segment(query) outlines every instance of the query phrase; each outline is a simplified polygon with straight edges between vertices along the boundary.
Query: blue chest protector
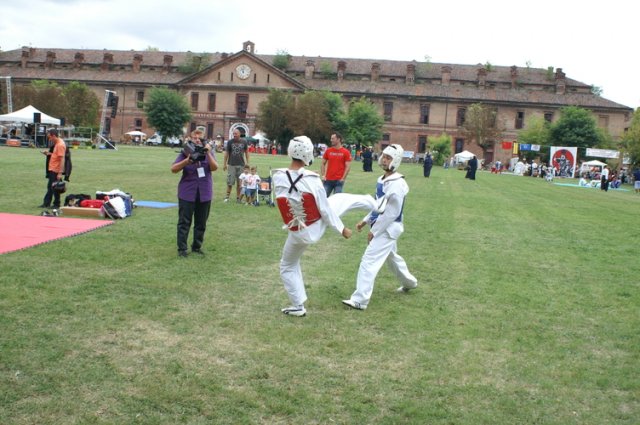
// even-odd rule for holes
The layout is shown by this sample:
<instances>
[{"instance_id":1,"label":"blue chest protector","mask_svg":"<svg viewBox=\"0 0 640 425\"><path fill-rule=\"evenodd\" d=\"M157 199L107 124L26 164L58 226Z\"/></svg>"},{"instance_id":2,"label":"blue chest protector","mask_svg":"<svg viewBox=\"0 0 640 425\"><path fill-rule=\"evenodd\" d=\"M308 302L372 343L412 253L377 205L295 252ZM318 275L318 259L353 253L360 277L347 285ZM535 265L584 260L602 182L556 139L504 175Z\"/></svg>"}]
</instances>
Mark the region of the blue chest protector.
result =
<instances>
[{"instance_id":1,"label":"blue chest protector","mask_svg":"<svg viewBox=\"0 0 640 425\"><path fill-rule=\"evenodd\" d=\"M376 186L376 199L378 200L383 199L381 198L385 196L383 189L384 188L383 183L379 182L378 182ZM371 225L373 225L377 220L380 214L374 211L371 214ZM402 205L400 213L396 219L394 220L397 222L402 222L402 218L404 206L404 200Z\"/></svg>"}]
</instances>

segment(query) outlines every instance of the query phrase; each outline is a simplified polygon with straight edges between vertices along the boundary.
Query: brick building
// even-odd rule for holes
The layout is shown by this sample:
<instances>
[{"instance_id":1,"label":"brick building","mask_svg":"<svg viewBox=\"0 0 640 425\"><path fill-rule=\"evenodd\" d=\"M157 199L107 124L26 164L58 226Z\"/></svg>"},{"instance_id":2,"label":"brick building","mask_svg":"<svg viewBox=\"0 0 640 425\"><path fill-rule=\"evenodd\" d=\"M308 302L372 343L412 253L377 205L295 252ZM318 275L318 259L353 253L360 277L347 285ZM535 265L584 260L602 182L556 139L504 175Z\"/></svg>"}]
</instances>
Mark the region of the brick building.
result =
<instances>
[{"instance_id":1,"label":"brick building","mask_svg":"<svg viewBox=\"0 0 640 425\"><path fill-rule=\"evenodd\" d=\"M389 143L400 143L406 150L422 153L428 149L429 138L444 132L452 136L452 152L459 152L466 149L481 155L483 150L470 141L464 140L460 127L467 107L476 102L496 108L499 122L506 128L504 135L485 156L486 161L510 159L511 152L501 150L500 141L517 139L517 134L530 116L540 116L549 121L558 120L560 108L572 105L591 110L599 126L618 139L630 124L633 109L592 94L591 86L568 78L560 68L554 70L500 66L441 64L422 62L319 57L291 56L287 67L283 71L273 65L276 55L255 54L255 44L247 40L238 53L212 53L205 58L209 63L200 72L182 73L185 62L202 59L189 52L126 51L23 48L0 53L0 76L10 76L15 85L27 84L34 79L46 79L63 84L73 81L85 82L102 100L106 90L115 91L119 98L117 116L106 123L112 137L117 140L126 132L136 130L152 133L139 102L144 102L147 91L154 86L163 86L177 91L186 97L193 110L193 120L187 126L205 125L209 138L218 135L228 139L235 127L250 135L256 134L255 121L259 103L267 98L270 89L286 89L298 94L308 90L328 90L342 95L345 101L365 96L377 105L385 120L383 141L376 141L379 147Z\"/></svg>"}]
</instances>

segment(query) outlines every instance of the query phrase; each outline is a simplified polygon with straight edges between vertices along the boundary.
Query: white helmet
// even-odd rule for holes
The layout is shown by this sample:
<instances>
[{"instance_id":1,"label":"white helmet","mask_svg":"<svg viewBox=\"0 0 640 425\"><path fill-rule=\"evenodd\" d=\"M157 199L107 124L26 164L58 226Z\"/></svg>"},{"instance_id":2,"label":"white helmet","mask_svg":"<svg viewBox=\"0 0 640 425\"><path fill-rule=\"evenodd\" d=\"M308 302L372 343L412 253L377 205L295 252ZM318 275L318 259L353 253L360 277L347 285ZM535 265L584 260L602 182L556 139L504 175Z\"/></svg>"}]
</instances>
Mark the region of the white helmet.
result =
<instances>
[{"instance_id":1,"label":"white helmet","mask_svg":"<svg viewBox=\"0 0 640 425\"><path fill-rule=\"evenodd\" d=\"M400 165L403 157L404 151L400 145L396 144L391 144L384 149L378 160L378 165L384 169L382 162L382 155L389 155L392 159L392 160L388 167L385 171L390 171L395 172Z\"/></svg>"},{"instance_id":2,"label":"white helmet","mask_svg":"<svg viewBox=\"0 0 640 425\"><path fill-rule=\"evenodd\" d=\"M293 159L300 160L306 165L312 164L313 156L313 152L314 148L311 140L306 136L298 136L290 140L288 148L288 156Z\"/></svg>"}]
</instances>

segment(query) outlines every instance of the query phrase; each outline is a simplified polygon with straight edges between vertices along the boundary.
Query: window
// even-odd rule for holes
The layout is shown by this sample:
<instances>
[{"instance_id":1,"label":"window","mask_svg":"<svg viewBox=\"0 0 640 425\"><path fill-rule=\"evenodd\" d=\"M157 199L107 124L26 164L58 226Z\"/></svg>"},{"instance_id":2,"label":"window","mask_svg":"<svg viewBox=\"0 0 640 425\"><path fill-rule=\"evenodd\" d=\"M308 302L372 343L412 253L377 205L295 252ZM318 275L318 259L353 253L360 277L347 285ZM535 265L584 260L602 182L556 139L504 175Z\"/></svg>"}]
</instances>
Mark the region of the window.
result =
<instances>
[{"instance_id":1,"label":"window","mask_svg":"<svg viewBox=\"0 0 640 425\"><path fill-rule=\"evenodd\" d=\"M384 133L382 137L382 141L385 142L390 142L390 134L388 133Z\"/></svg>"},{"instance_id":2,"label":"window","mask_svg":"<svg viewBox=\"0 0 640 425\"><path fill-rule=\"evenodd\" d=\"M392 121L393 109L393 103L391 102L384 102L383 105L384 117L384 121Z\"/></svg>"},{"instance_id":3,"label":"window","mask_svg":"<svg viewBox=\"0 0 640 425\"><path fill-rule=\"evenodd\" d=\"M598 126L603 129L608 129L609 123L609 117L605 115L600 115L598 118Z\"/></svg>"},{"instance_id":4,"label":"window","mask_svg":"<svg viewBox=\"0 0 640 425\"><path fill-rule=\"evenodd\" d=\"M430 105L428 104L421 104L420 107L420 123L423 124L429 124L429 117Z\"/></svg>"},{"instance_id":5,"label":"window","mask_svg":"<svg viewBox=\"0 0 640 425\"><path fill-rule=\"evenodd\" d=\"M496 128L498 111L497 108L493 108L492 110L491 108L491 113L489 117L489 123L488 123L490 128Z\"/></svg>"},{"instance_id":6,"label":"window","mask_svg":"<svg viewBox=\"0 0 640 425\"><path fill-rule=\"evenodd\" d=\"M458 108L456 118L456 125L460 127L464 125L466 118L466 108L462 107Z\"/></svg>"},{"instance_id":7,"label":"window","mask_svg":"<svg viewBox=\"0 0 640 425\"><path fill-rule=\"evenodd\" d=\"M215 111L216 105L216 94L209 94L208 99L208 111Z\"/></svg>"},{"instance_id":8,"label":"window","mask_svg":"<svg viewBox=\"0 0 640 425\"><path fill-rule=\"evenodd\" d=\"M191 106L192 110L196 110L198 109L199 97L199 93L195 92L192 92L191 95Z\"/></svg>"},{"instance_id":9,"label":"window","mask_svg":"<svg viewBox=\"0 0 640 425\"><path fill-rule=\"evenodd\" d=\"M240 118L246 118L247 111L248 107L248 97L250 97L246 94L237 94L236 97L236 106L237 116Z\"/></svg>"},{"instance_id":10,"label":"window","mask_svg":"<svg viewBox=\"0 0 640 425\"><path fill-rule=\"evenodd\" d=\"M522 129L524 126L524 112L522 111L518 111L516 115L515 125L515 129Z\"/></svg>"},{"instance_id":11,"label":"window","mask_svg":"<svg viewBox=\"0 0 640 425\"><path fill-rule=\"evenodd\" d=\"M207 123L207 137L209 138L213 138L214 130L214 128L213 123Z\"/></svg>"},{"instance_id":12,"label":"window","mask_svg":"<svg viewBox=\"0 0 640 425\"><path fill-rule=\"evenodd\" d=\"M459 153L463 151L464 149L464 139L458 139L455 139L455 153Z\"/></svg>"},{"instance_id":13,"label":"window","mask_svg":"<svg viewBox=\"0 0 640 425\"><path fill-rule=\"evenodd\" d=\"M137 91L136 96L136 100L137 104L136 105L138 109L142 109L144 106L144 91Z\"/></svg>"},{"instance_id":14,"label":"window","mask_svg":"<svg viewBox=\"0 0 640 425\"><path fill-rule=\"evenodd\" d=\"M142 126L142 124L143 120L140 118L135 118L134 121L134 126L136 130L141 130Z\"/></svg>"},{"instance_id":15,"label":"window","mask_svg":"<svg viewBox=\"0 0 640 425\"><path fill-rule=\"evenodd\" d=\"M104 132L105 134L109 134L111 129L111 118L107 117L108 118L105 118Z\"/></svg>"},{"instance_id":16,"label":"window","mask_svg":"<svg viewBox=\"0 0 640 425\"><path fill-rule=\"evenodd\" d=\"M553 120L553 113L551 112L545 112L544 115L544 120L547 122L551 123Z\"/></svg>"},{"instance_id":17,"label":"window","mask_svg":"<svg viewBox=\"0 0 640 425\"><path fill-rule=\"evenodd\" d=\"M190 125L190 133L194 131L196 129L197 125L197 123L195 122L191 122Z\"/></svg>"},{"instance_id":18,"label":"window","mask_svg":"<svg viewBox=\"0 0 640 425\"><path fill-rule=\"evenodd\" d=\"M427 149L427 136L421 135L422 136L418 136L418 153L425 153Z\"/></svg>"}]
</instances>

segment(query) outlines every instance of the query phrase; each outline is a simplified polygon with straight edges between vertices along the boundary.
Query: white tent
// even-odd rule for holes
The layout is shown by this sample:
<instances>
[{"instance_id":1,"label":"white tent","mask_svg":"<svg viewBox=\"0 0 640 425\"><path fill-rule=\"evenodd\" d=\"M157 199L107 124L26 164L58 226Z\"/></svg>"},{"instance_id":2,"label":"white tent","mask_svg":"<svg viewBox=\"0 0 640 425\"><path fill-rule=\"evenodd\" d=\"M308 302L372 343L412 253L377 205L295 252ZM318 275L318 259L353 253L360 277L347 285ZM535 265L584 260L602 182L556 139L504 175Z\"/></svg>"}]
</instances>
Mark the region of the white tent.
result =
<instances>
[{"instance_id":1,"label":"white tent","mask_svg":"<svg viewBox=\"0 0 640 425\"><path fill-rule=\"evenodd\" d=\"M607 164L603 162L596 160L591 160L593 161L583 162L580 169L581 172L589 170L594 167L597 167L598 172Z\"/></svg>"},{"instance_id":2,"label":"white tent","mask_svg":"<svg viewBox=\"0 0 640 425\"><path fill-rule=\"evenodd\" d=\"M43 113L34 107L30 105L26 107L14 112L8 114L0 115L0 122L13 122L30 123L34 123L34 113L40 113L40 122L44 124L56 125L60 125L60 120Z\"/></svg>"},{"instance_id":3,"label":"white tent","mask_svg":"<svg viewBox=\"0 0 640 425\"><path fill-rule=\"evenodd\" d=\"M475 154L466 150L461 152L454 155L455 160L458 164L459 163L467 161L471 159L475 156Z\"/></svg>"}]
</instances>

